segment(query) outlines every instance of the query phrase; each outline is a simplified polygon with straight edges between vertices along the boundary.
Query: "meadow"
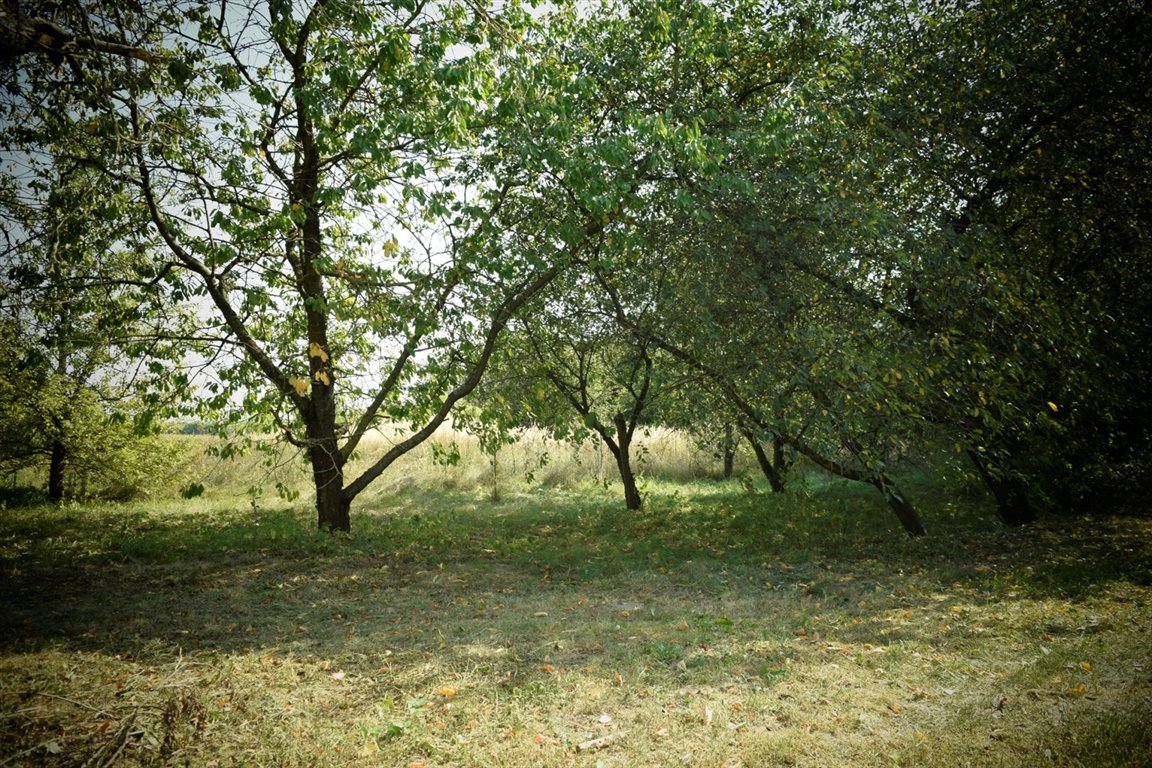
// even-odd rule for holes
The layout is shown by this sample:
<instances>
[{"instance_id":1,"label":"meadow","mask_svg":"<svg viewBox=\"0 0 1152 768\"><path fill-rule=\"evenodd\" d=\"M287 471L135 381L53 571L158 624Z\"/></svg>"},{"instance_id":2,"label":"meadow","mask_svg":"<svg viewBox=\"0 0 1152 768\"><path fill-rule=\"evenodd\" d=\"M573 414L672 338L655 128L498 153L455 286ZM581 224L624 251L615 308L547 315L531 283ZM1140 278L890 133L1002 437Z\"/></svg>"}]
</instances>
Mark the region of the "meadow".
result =
<instances>
[{"instance_id":1,"label":"meadow","mask_svg":"<svg viewBox=\"0 0 1152 768\"><path fill-rule=\"evenodd\" d=\"M23 505L10 498L0 517L0 766L509 766L1150 766L1152 751L1152 516L1053 516L1019 530L1000 527L979 487L910 466L900 479L921 508L930 536L908 539L873 491L800 470L788 494L769 494L742 456L735 479L716 478L717 461L675 433L657 433L643 446L645 509L628 513L606 456L532 436L489 461L468 437L445 435L398 466L354 506L351 536L317 534L300 464L253 455L225 462L203 453L211 438L183 438L184 459L149 496L131 501ZM176 491L195 480L204 494L186 500ZM459 462L438 461L455 441Z\"/></svg>"}]
</instances>

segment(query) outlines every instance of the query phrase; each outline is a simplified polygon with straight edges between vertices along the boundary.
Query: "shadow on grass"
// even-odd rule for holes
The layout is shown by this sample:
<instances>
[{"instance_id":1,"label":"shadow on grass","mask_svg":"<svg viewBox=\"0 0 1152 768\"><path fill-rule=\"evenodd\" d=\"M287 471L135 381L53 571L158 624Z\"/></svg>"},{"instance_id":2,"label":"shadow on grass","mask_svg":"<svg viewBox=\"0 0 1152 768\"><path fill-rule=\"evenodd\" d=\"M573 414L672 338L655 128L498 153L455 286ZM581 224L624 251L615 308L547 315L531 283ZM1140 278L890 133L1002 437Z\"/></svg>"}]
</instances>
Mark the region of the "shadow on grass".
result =
<instances>
[{"instance_id":1,"label":"shadow on grass","mask_svg":"<svg viewBox=\"0 0 1152 768\"><path fill-rule=\"evenodd\" d=\"M43 765L101 763L136 727L157 735L157 746L133 745L141 764L160 764L166 743L188 764L205 764L236 748L233 764L379 764L386 753L400 765L441 756L451 764L591 765L595 754L541 762L549 739L565 738L572 749L608 714L631 725L626 764L672 764L694 744L737 744L749 765L765 764L764 755L801 754L817 717L836 738L806 764L1027 764L1018 756L1094 742L1079 765L1110 743L1105 759L1147 748L1146 720L1149 545L1148 520L1053 520L1021 530L1002 530L973 506L939 495L921 503L933 536L908 540L875 500L832 484L782 498L744 493L735 484L651 485L647 510L626 513L608 490L517 496L495 504L473 495L408 491L355 508L353 537L317 535L310 510L218 505L44 507L0 513L0 660L5 678L3 708L17 714L0 728L11 755L33 754ZM749 730L712 728L712 711ZM1073 732L1048 724L1079 712ZM655 726L667 724L679 734L663 743ZM829 730L870 718L868 730ZM933 736L907 745L911 727ZM506 747L519 745L521 758L505 758ZM92 729L97 712L111 726ZM62 764L47 747L72 757Z\"/></svg>"},{"instance_id":2,"label":"shadow on grass","mask_svg":"<svg viewBox=\"0 0 1152 768\"><path fill-rule=\"evenodd\" d=\"M907 540L879 507L850 490L777 498L740 492L732 486L704 484L673 492L654 491L645 511L623 512L607 494L577 493L519 497L495 504L467 495L408 493L389 499L389 509L360 508L351 539L318 534L311 529L311 512L295 509L147 510L141 507L88 506L9 511L3 523L0 586L8 605L0 629L0 646L19 653L49 645L133 655L150 646L233 649L270 648L321 654L372 653L385 646L416 651L453 644L511 647L528 654L558 632L601 632L605 622L643 610L653 615L723 615L726 603L747 616L774 610L773 622L786 631L805 625L812 610L876 614L941 593L969 602L1087 596L1116 582L1147 586L1152 580L1152 557L1145 529L1125 520L1058 520L1020 530L1001 530L962 507L939 515L933 537ZM875 627L865 621L844 635L855 640L874 639Z\"/></svg>"}]
</instances>

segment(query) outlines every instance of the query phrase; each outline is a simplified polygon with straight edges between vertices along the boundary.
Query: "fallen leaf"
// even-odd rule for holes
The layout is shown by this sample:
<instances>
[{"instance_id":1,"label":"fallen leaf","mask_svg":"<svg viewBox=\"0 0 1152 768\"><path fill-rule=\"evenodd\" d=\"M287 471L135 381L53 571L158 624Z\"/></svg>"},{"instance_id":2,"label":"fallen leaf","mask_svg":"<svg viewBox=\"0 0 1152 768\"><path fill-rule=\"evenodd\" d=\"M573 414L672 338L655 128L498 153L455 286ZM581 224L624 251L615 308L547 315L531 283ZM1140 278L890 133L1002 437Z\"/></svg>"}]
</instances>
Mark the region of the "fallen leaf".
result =
<instances>
[{"instance_id":1,"label":"fallen leaf","mask_svg":"<svg viewBox=\"0 0 1152 768\"><path fill-rule=\"evenodd\" d=\"M457 695L458 689L454 687L449 686L440 687L437 691L438 695L445 698L451 698Z\"/></svg>"},{"instance_id":2,"label":"fallen leaf","mask_svg":"<svg viewBox=\"0 0 1152 768\"><path fill-rule=\"evenodd\" d=\"M623 679L621 675L617 673L613 678L613 683L617 686L621 686L623 683Z\"/></svg>"},{"instance_id":3,"label":"fallen leaf","mask_svg":"<svg viewBox=\"0 0 1152 768\"><path fill-rule=\"evenodd\" d=\"M379 745L374 741L370 741L362 745L358 751L358 754L363 757L369 757L375 754L379 751Z\"/></svg>"},{"instance_id":4,"label":"fallen leaf","mask_svg":"<svg viewBox=\"0 0 1152 768\"><path fill-rule=\"evenodd\" d=\"M1085 671L1092 671L1092 664L1086 661L1079 664L1080 668Z\"/></svg>"},{"instance_id":5,"label":"fallen leaf","mask_svg":"<svg viewBox=\"0 0 1152 768\"><path fill-rule=\"evenodd\" d=\"M610 734L605 736L583 742L577 745L577 751L580 752L602 749L609 746L622 736L619 734Z\"/></svg>"},{"instance_id":6,"label":"fallen leaf","mask_svg":"<svg viewBox=\"0 0 1152 768\"><path fill-rule=\"evenodd\" d=\"M346 673L342 671L337 671L339 672L332 673L331 676L334 680L342 680L346 678Z\"/></svg>"},{"instance_id":7,"label":"fallen leaf","mask_svg":"<svg viewBox=\"0 0 1152 768\"><path fill-rule=\"evenodd\" d=\"M552 673L555 671L555 667L550 664L544 664L539 668L544 672L548 673Z\"/></svg>"}]
</instances>

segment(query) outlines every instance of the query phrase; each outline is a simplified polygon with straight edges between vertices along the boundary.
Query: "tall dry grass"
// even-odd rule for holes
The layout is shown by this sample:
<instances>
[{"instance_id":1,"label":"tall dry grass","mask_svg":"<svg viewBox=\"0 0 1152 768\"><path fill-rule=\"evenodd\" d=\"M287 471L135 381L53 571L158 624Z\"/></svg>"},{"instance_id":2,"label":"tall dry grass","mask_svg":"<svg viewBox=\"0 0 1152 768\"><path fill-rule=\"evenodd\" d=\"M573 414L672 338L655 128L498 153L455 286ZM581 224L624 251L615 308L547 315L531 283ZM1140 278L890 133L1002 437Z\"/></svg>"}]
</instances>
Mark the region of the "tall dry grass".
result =
<instances>
[{"instance_id":1,"label":"tall dry grass","mask_svg":"<svg viewBox=\"0 0 1152 768\"><path fill-rule=\"evenodd\" d=\"M477 436L444 426L433 437L392 464L366 493L366 499L380 501L399 492L452 490L482 493L492 497L557 489L574 490L591 485L609 488L620 483L614 457L601 440L587 440L578 444L555 440L542 430L529 429L516 434L514 441L491 453L484 451ZM204 435L180 435L169 438L183 446L178 485L202 484L209 495L232 496L245 491L255 500L280 493L307 498L311 492L309 468L301 452L268 439L255 439L247 450L227 458L219 456L222 444L218 438ZM664 428L649 428L637 437L633 445L633 466L643 484L645 478L673 481L692 481L721 476L721 460L697 444L686 432ZM408 434L399 427L376 430L366 436L345 471L349 478L356 477ZM748 474L755 470L751 457L737 452L737 473Z\"/></svg>"}]
</instances>

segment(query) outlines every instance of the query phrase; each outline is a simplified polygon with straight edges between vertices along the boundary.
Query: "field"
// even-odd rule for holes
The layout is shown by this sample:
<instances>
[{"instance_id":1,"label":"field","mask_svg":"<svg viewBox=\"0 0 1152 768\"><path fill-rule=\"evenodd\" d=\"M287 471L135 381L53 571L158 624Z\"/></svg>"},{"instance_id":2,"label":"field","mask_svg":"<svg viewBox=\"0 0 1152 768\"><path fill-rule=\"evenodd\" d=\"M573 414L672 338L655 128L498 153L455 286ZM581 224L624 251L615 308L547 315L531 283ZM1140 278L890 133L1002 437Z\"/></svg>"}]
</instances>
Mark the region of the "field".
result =
<instances>
[{"instance_id":1,"label":"field","mask_svg":"<svg viewBox=\"0 0 1152 768\"><path fill-rule=\"evenodd\" d=\"M214 462L194 451L174 484L207 477L204 496L184 501L169 488L140 501L0 509L0 766L714 766L1149 766L1152 756L1152 517L1054 517L1020 531L1000 528L982 494L960 482L909 472L904 482L920 504L931 535L919 541L905 537L871 493L812 475L781 497L754 482L708 478L709 459L666 437L647 448L646 509L627 514L608 468L553 445L543 466L540 445L502 452L495 470L467 444L453 467L416 455L354 507L352 536L317 535L306 494L290 502L267 492L276 483L297 487L299 467Z\"/></svg>"}]
</instances>

